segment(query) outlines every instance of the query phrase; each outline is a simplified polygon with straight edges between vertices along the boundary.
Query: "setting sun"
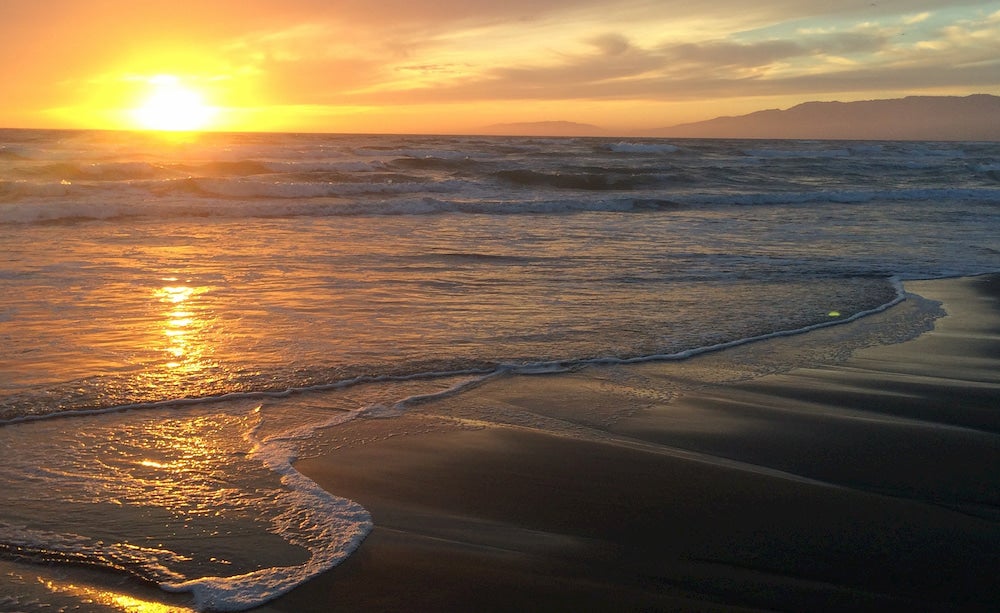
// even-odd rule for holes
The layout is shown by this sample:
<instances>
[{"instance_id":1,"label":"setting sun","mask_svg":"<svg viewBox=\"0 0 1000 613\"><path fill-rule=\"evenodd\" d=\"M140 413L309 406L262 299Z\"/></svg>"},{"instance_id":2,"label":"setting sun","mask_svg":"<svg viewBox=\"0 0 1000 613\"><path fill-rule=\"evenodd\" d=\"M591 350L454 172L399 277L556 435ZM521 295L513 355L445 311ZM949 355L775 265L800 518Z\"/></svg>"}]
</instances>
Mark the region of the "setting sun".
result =
<instances>
[{"instance_id":1,"label":"setting sun","mask_svg":"<svg viewBox=\"0 0 1000 613\"><path fill-rule=\"evenodd\" d=\"M133 110L132 117L138 127L149 130L174 131L189 131L205 129L215 117L217 109L207 104L201 93L182 83L179 78L171 75L159 75L149 80L151 91L139 107Z\"/></svg>"}]
</instances>

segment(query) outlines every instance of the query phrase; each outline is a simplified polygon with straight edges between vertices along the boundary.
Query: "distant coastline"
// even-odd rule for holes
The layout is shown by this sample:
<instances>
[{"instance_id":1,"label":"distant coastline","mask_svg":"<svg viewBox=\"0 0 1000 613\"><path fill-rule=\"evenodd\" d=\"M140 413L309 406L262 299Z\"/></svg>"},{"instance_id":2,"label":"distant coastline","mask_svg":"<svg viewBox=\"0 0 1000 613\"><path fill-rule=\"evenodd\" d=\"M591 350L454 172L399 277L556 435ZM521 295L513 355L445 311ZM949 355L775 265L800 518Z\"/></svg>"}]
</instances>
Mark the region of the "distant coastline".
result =
<instances>
[{"instance_id":1,"label":"distant coastline","mask_svg":"<svg viewBox=\"0 0 1000 613\"><path fill-rule=\"evenodd\" d=\"M484 127L481 133L517 136L619 136L687 138L812 139L881 140L1000 141L1000 97L985 93L966 96L912 96L904 98L846 102L808 102L786 109L770 109L739 116L719 117L709 120L637 131L630 134L615 133L595 125L565 121L548 121L496 124Z\"/></svg>"}]
</instances>

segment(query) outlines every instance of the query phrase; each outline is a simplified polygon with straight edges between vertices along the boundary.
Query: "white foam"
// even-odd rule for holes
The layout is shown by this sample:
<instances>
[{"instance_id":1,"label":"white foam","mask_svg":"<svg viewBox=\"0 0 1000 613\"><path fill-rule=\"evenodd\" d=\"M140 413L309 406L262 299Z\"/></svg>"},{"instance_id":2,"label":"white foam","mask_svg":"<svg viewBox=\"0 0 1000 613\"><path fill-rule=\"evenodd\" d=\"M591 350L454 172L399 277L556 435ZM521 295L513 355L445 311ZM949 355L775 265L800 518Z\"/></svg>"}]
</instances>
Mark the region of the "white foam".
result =
<instances>
[{"instance_id":1,"label":"white foam","mask_svg":"<svg viewBox=\"0 0 1000 613\"><path fill-rule=\"evenodd\" d=\"M132 413L113 421L85 420L75 428L63 428L53 423L39 423L2 431L4 443L19 453L0 466L0 476L11 485L7 500L14 503L0 522L0 543L31 560L34 555L53 560L108 565L156 582L166 591L191 593L198 610L237 611L261 605L344 560L358 547L373 526L370 514L358 503L330 494L293 468L295 443L335 420L315 420L310 429L298 425L281 436L258 441L257 435L263 416L260 406L229 403L217 411L184 411L155 415ZM152 517L173 516L193 535L212 535L212 540L201 544L174 540L171 524L159 527L134 520L134 512ZM278 548L242 555L248 539L266 538L287 543L287 552ZM45 511L21 517L15 503L20 500ZM171 437L181 431L192 446L180 451ZM232 561L207 559L209 555L240 556ZM73 511L62 510L59 501L70 501ZM116 522L114 506L123 510L121 523ZM52 444L37 444L39 436ZM102 470L91 469L97 461Z\"/></svg>"},{"instance_id":2,"label":"white foam","mask_svg":"<svg viewBox=\"0 0 1000 613\"><path fill-rule=\"evenodd\" d=\"M196 181L198 188L211 196L201 198L167 197L151 200L124 193L121 187L99 200L94 195L77 199L69 186L55 184L37 190L49 197L61 196L65 198L0 203L0 223L27 224L51 221L84 219L105 220L120 218L240 218L426 215L456 212L487 215L546 214L594 211L624 211L649 210L648 201L635 198L542 200L452 200L417 194L449 194L462 191L462 181L448 181L432 184L311 184L248 182L201 179Z\"/></svg>"},{"instance_id":3,"label":"white foam","mask_svg":"<svg viewBox=\"0 0 1000 613\"><path fill-rule=\"evenodd\" d=\"M178 574L170 570L164 563L176 563L182 560L181 556L163 549L139 546L127 543L95 541L82 535L70 533L58 533L0 522L0 543L17 549L29 556L33 553L59 551L67 561L77 561L94 559L132 564L153 576L182 578Z\"/></svg>"},{"instance_id":4,"label":"white foam","mask_svg":"<svg viewBox=\"0 0 1000 613\"><path fill-rule=\"evenodd\" d=\"M276 183L198 179L195 184L209 197L163 197L153 200L141 197L122 186L113 191L88 194L74 190L74 185L53 183L37 184L17 183L16 190L31 191L33 198L0 203L0 223L27 224L52 221L86 219L104 220L128 217L183 218L197 217L224 218L316 217L402 215L429 215L455 212L490 215L556 214L578 212L624 212L649 210L648 201L641 198L578 198L533 200L455 199L435 198L421 194L460 194L467 187L462 181L446 181L433 184L372 184ZM817 203L860 204L879 201L914 202L942 200L976 203L1000 201L1000 187L975 188L845 189L774 192L674 192L668 194L671 203L690 206L769 205L788 205Z\"/></svg>"},{"instance_id":5,"label":"white foam","mask_svg":"<svg viewBox=\"0 0 1000 613\"><path fill-rule=\"evenodd\" d=\"M360 413L366 417L373 418L385 418L398 416L403 414L413 405L433 400L441 399L457 395L482 383L492 378L513 371L512 367L501 367L497 369L481 373L462 373L466 374L478 374L478 376L459 382L454 385L443 390L428 393L412 395L401 399L390 405L386 404L374 404L364 408ZM450 376L450 373L443 373L442 376Z\"/></svg>"},{"instance_id":6,"label":"white foam","mask_svg":"<svg viewBox=\"0 0 1000 613\"><path fill-rule=\"evenodd\" d=\"M198 610L241 611L258 606L283 594L311 578L331 568L346 559L363 541L373 526L370 514L360 505L350 500L334 496L293 468L294 456L288 446L275 439L256 446L250 455L281 476L281 481L288 489L280 494L277 503L285 509L273 522L273 529L291 543L308 549L311 555L305 563L294 566L271 567L240 575L225 577L202 577L190 580L161 582L161 588L173 592L190 592ZM307 437L324 424L318 424L314 427L302 429L294 437Z\"/></svg>"},{"instance_id":7,"label":"white foam","mask_svg":"<svg viewBox=\"0 0 1000 613\"><path fill-rule=\"evenodd\" d=\"M644 355L630 358L602 357L588 359L547 361L519 364L505 364L472 380L462 382L445 390L428 394L415 395L400 400L392 405L374 405L367 408L362 413L369 417L394 417L402 414L414 404L454 396L497 376L506 374L533 375L566 373L589 365L620 365L653 362L686 360L696 356L770 339L803 334L815 330L848 323L886 310L904 301L906 296L901 278L894 276L889 279L895 290L895 296L892 300L867 310L860 311L848 317L842 317L798 328L783 330L705 346L696 347L673 353Z\"/></svg>"},{"instance_id":8,"label":"white foam","mask_svg":"<svg viewBox=\"0 0 1000 613\"><path fill-rule=\"evenodd\" d=\"M858 312L851 316L818 323L798 328L777 331L769 333L701 347L694 348L671 354L666 354L643 356L632 358L603 358L586 362L596 364L625 364L655 361L674 361L688 359L695 356L769 339L801 334L827 327L848 323L886 310L900 303L907 298L900 278L895 276L890 278L896 293L894 299L870 309Z\"/></svg>"}]
</instances>

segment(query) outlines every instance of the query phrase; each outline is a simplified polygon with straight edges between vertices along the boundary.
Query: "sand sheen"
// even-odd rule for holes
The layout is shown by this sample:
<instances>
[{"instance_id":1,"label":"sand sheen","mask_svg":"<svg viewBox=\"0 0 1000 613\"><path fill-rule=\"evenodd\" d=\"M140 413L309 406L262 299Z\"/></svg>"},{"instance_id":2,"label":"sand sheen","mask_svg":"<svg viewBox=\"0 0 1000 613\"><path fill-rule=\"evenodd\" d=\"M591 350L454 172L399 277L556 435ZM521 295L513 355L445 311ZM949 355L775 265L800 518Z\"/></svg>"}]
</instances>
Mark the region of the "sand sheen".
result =
<instances>
[{"instance_id":1,"label":"sand sheen","mask_svg":"<svg viewBox=\"0 0 1000 613\"><path fill-rule=\"evenodd\" d=\"M113 568L196 596L197 606L238 610L268 600L345 558L372 525L364 508L320 489L291 469L291 460L323 451L314 433L366 418L404 415L423 400L460 395L490 377L573 371L591 365L675 361L722 348L751 347L739 377L785 370L803 362L801 350L756 353L747 341L856 321L902 300L899 280L988 272L997 266L997 145L969 143L846 143L283 135L208 135L197 141L167 146L137 134L4 131L0 160L0 238L8 261L0 275L0 410L5 453L0 541L18 560L54 560ZM939 315L931 304L909 299L906 309L873 329L862 326L809 355L836 360L858 346L912 337ZM9 595L17 608L63 601L26 580ZM576 436L583 432L562 422L519 416L513 423ZM489 411L457 419L463 424L504 420Z\"/></svg>"}]
</instances>

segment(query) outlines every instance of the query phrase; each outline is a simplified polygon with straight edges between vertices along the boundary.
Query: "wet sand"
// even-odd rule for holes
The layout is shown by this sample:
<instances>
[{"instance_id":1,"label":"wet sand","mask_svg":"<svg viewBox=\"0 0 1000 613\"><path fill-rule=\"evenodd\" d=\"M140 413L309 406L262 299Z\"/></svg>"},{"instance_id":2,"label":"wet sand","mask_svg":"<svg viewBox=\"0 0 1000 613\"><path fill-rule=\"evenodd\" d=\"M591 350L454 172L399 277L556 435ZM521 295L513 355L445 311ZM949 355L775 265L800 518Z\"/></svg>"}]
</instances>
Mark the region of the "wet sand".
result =
<instances>
[{"instance_id":1,"label":"wet sand","mask_svg":"<svg viewBox=\"0 0 1000 613\"><path fill-rule=\"evenodd\" d=\"M677 397L638 401L637 391L607 383L599 369L571 375L498 379L446 401L419 406L407 415L389 420L361 419L328 432L333 451L299 462L298 468L331 492L356 500L372 512L375 528L356 553L339 566L264 607L272 611L578 611L669 610L696 611L993 610L1000 598L1000 313L1000 276L907 283L907 291L942 302L948 314L928 333L906 343L862 349L845 362L813 366L727 385L707 385ZM512 407L537 419L532 423L500 426L456 417L462 405ZM589 406L634 406L633 415L598 425ZM653 381L665 364L627 367Z\"/></svg>"}]
</instances>

